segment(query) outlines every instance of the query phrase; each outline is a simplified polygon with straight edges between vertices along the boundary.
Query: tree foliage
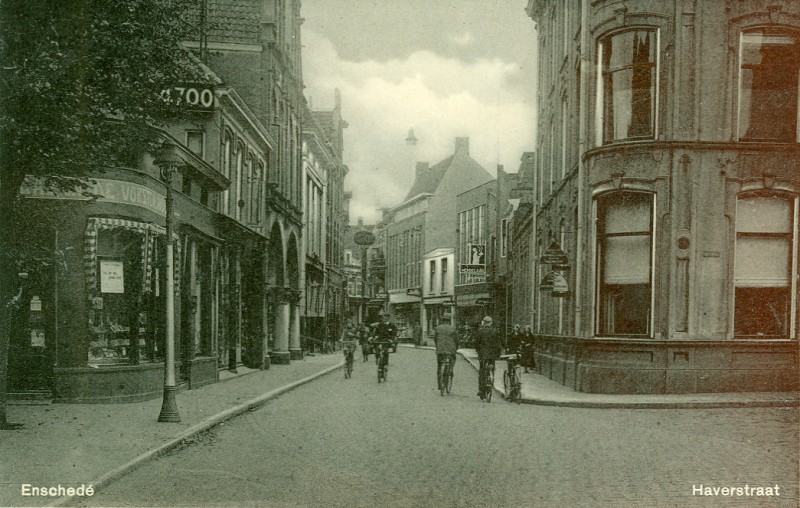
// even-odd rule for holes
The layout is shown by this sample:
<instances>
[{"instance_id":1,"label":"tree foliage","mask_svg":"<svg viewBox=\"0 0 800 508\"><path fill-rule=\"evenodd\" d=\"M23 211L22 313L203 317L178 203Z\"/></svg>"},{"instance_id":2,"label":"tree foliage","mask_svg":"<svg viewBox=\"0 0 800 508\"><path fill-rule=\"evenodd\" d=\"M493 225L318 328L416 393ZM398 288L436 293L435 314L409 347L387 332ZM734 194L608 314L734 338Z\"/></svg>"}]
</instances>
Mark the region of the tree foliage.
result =
<instances>
[{"instance_id":1,"label":"tree foliage","mask_svg":"<svg viewBox=\"0 0 800 508\"><path fill-rule=\"evenodd\" d=\"M195 0L0 0L0 429L15 428L6 419L6 388L10 309L14 306L19 293L14 270L32 264L59 263L58 254L39 247L29 241L15 211L20 187L27 175L39 177L51 188L73 189L85 185L86 178L108 167L130 166L143 150L151 148L157 134L153 127L185 118L189 114L176 104L169 104L159 98L164 88L204 81L201 68L180 43L197 39L196 28L191 24Z\"/></svg>"},{"instance_id":2,"label":"tree foliage","mask_svg":"<svg viewBox=\"0 0 800 508\"><path fill-rule=\"evenodd\" d=\"M198 38L190 19L195 2L189 0L0 0L0 60L3 72L0 77L0 188L4 199L14 197L25 175L43 176L53 186L76 185L72 177L80 178L106 167L124 165L141 152L153 138L153 127L186 114L178 106L168 104L158 97L162 89L181 84L202 82L203 77L198 66L180 42Z\"/></svg>"}]
</instances>

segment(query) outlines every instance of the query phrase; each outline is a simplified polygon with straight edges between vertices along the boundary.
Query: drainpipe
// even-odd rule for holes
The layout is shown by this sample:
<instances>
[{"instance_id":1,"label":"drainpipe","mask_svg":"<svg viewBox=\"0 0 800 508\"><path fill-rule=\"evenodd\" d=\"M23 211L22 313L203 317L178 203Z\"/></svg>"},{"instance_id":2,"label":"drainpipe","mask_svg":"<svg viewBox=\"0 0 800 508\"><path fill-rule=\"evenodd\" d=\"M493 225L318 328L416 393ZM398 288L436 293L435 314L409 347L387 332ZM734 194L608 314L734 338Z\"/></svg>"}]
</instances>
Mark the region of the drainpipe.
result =
<instances>
[{"instance_id":1,"label":"drainpipe","mask_svg":"<svg viewBox=\"0 0 800 508\"><path fill-rule=\"evenodd\" d=\"M584 229L584 209L586 174L586 167L583 156L587 149L589 141L588 110L590 102L587 93L589 89L588 84L591 69L590 48L591 41L589 23L589 12L591 5L591 0L582 0L581 7L581 29L580 74L581 78L579 96L583 102L579 108L579 125L580 133L578 143L579 149L577 179L577 212L576 237L577 241L575 267L575 327L574 332L576 336L581 336L583 329L583 287Z\"/></svg>"}]
</instances>

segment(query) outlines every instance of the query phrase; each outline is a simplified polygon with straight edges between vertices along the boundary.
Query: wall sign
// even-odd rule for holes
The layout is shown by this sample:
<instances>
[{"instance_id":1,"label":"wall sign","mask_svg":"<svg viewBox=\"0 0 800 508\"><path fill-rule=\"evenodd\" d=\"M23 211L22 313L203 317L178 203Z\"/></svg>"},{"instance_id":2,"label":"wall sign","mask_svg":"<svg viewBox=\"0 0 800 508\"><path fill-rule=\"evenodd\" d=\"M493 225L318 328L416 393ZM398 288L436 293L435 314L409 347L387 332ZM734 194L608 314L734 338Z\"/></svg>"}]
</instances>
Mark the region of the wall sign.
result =
<instances>
[{"instance_id":1,"label":"wall sign","mask_svg":"<svg viewBox=\"0 0 800 508\"><path fill-rule=\"evenodd\" d=\"M201 84L189 84L191 85L177 86L163 89L160 95L161 99L168 103L178 105L187 105L189 109L205 111L210 111L215 108L216 98L212 87Z\"/></svg>"},{"instance_id":2,"label":"wall sign","mask_svg":"<svg viewBox=\"0 0 800 508\"><path fill-rule=\"evenodd\" d=\"M166 202L165 197L154 190L142 185L126 181L97 178L93 178L86 192L97 196L96 201L131 205L144 208L162 216L166 216ZM45 189L41 181L28 175L20 189L20 194L28 198L60 199L67 200L89 200L93 198L84 194L80 191L53 191Z\"/></svg>"}]
</instances>

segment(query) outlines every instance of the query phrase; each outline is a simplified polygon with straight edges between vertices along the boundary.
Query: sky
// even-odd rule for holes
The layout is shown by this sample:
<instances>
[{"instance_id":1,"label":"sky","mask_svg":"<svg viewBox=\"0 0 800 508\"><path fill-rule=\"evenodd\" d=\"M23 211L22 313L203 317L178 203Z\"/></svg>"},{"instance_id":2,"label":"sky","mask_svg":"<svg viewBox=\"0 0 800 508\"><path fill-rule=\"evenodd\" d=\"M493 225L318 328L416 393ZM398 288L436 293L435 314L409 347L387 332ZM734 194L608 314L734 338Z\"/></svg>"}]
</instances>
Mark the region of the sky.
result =
<instances>
[{"instance_id":1,"label":"sky","mask_svg":"<svg viewBox=\"0 0 800 508\"><path fill-rule=\"evenodd\" d=\"M498 163L508 172L517 172L523 151L534 151L536 35L534 22L524 13L527 0L303 0L301 14L305 20L302 26L303 62L305 93L313 110L331 110L336 88L341 92L342 116L349 126L344 132L344 161L350 169L344 187L353 192L349 215L354 224L360 217L369 225L380 219L380 209L400 205L412 185L416 161L434 164L453 154L456 137L470 137L470 155L494 176ZM405 141L411 128L418 140L413 153Z\"/></svg>"}]
</instances>

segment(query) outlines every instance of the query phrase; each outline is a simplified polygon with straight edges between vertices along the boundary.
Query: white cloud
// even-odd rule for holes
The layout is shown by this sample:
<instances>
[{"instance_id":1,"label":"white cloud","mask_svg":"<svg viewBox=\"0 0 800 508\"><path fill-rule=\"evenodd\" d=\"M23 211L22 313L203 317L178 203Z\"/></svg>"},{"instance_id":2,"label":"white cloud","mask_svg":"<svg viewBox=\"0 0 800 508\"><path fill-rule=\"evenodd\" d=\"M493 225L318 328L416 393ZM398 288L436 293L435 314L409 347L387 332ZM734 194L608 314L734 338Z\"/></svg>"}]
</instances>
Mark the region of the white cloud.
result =
<instances>
[{"instance_id":1,"label":"white cloud","mask_svg":"<svg viewBox=\"0 0 800 508\"><path fill-rule=\"evenodd\" d=\"M415 161L425 161L434 164L453 153L455 136L469 136L471 156L493 174L496 163L504 164L507 171L517 171L521 152L532 149L534 141L532 136L534 120L532 104L525 101L527 95L509 84L519 65L497 59L468 62L443 57L428 51L417 51L404 60L352 62L340 59L331 42L307 29L304 33L304 79L313 109L330 109L335 87L341 91L343 116L350 126L345 132L345 162L351 168L345 186L352 190L351 217L354 221L360 216L371 223L379 218L378 208L395 206L403 200L413 180ZM414 157L409 151L404 141L411 127L419 140Z\"/></svg>"},{"instance_id":2,"label":"white cloud","mask_svg":"<svg viewBox=\"0 0 800 508\"><path fill-rule=\"evenodd\" d=\"M450 40L453 44L460 46L467 46L471 45L474 40L474 37L471 32L464 32L463 34L456 36L451 37Z\"/></svg>"}]
</instances>

